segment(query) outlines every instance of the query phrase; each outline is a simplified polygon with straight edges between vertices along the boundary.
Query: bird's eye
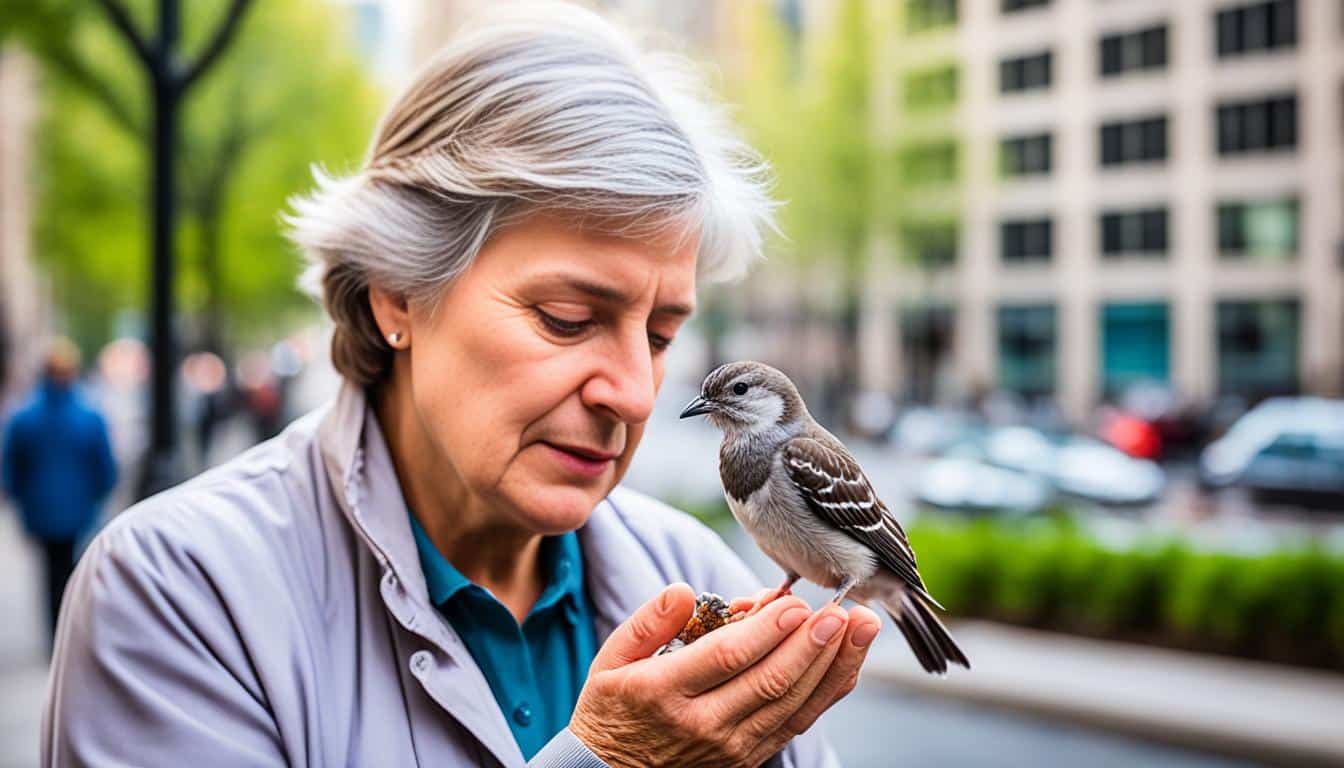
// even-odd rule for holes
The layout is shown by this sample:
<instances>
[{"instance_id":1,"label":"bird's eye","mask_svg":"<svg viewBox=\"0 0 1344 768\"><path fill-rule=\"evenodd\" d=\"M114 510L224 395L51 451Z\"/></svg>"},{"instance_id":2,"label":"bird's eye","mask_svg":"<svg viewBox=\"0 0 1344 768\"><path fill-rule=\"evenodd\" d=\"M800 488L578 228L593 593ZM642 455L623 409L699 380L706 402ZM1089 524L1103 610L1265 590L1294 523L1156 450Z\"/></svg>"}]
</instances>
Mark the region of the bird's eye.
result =
<instances>
[{"instance_id":1,"label":"bird's eye","mask_svg":"<svg viewBox=\"0 0 1344 768\"><path fill-rule=\"evenodd\" d=\"M733 386L733 391L735 394L740 396L746 394L749 388L747 384L739 382Z\"/></svg>"}]
</instances>

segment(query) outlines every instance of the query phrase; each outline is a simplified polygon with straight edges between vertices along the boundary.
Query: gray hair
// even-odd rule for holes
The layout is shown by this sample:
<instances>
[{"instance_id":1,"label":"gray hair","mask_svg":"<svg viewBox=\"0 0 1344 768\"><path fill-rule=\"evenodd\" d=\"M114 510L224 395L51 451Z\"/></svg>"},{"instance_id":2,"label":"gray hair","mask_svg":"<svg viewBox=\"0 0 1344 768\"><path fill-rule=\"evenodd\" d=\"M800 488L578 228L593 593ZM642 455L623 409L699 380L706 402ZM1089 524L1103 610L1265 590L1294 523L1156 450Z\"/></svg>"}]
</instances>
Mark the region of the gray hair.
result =
<instances>
[{"instance_id":1,"label":"gray hair","mask_svg":"<svg viewBox=\"0 0 1344 768\"><path fill-rule=\"evenodd\" d=\"M335 325L331 352L336 369L353 382L369 386L390 372L392 351L377 329L367 294L370 284L431 307L451 280L465 271L494 232L528 213L552 209L576 216L583 226L635 237L672 227L700 237L697 268L700 281L737 280L761 253L764 229L775 228L768 169L760 156L735 136L723 111L703 90L702 81L684 58L642 52L600 16L578 7L548 3L498 11L455 37L428 64L382 116L360 172L338 179L315 167L316 190L291 200L288 234L309 262L300 285L323 302Z\"/></svg>"}]
</instances>

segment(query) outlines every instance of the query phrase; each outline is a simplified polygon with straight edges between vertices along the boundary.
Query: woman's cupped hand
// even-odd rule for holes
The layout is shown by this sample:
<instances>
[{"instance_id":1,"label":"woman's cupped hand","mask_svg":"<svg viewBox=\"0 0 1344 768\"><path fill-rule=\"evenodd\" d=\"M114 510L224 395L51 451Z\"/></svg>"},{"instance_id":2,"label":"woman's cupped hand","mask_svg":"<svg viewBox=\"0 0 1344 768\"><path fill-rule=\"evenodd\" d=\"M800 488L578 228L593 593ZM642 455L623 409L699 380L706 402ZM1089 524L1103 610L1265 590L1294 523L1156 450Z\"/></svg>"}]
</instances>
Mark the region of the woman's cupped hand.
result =
<instances>
[{"instance_id":1,"label":"woman's cupped hand","mask_svg":"<svg viewBox=\"0 0 1344 768\"><path fill-rule=\"evenodd\" d=\"M878 616L862 605L849 611L830 603L814 613L801 599L789 595L771 602L757 612L714 631L672 654L650 656L679 633L695 609L695 596L689 585L675 583L644 605L612 633L597 654L571 720L570 731L610 766L758 766L780 751L791 738L809 729L821 714L855 688L860 668L881 625Z\"/></svg>"}]
</instances>

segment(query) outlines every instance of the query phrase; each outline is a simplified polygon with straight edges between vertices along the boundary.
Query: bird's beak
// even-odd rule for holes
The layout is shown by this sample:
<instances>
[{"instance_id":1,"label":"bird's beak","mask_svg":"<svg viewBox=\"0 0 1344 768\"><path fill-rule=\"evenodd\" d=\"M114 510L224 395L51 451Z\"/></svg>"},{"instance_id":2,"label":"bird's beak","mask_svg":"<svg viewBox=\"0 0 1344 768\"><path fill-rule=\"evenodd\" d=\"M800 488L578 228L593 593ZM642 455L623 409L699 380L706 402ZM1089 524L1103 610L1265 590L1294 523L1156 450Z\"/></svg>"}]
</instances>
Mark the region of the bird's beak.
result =
<instances>
[{"instance_id":1,"label":"bird's beak","mask_svg":"<svg viewBox=\"0 0 1344 768\"><path fill-rule=\"evenodd\" d=\"M679 417L682 419L711 412L715 407L712 401L707 400L702 397L696 397L684 408Z\"/></svg>"}]
</instances>

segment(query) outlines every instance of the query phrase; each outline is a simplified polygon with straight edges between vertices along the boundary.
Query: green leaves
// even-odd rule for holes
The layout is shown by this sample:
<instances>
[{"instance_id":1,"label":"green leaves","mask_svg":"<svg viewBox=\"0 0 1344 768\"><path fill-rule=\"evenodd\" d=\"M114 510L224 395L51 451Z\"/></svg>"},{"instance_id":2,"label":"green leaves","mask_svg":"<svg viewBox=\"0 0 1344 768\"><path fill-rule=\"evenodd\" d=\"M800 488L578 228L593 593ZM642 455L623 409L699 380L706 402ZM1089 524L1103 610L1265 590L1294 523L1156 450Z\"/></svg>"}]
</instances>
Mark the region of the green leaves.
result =
<instances>
[{"instance_id":1,"label":"green leaves","mask_svg":"<svg viewBox=\"0 0 1344 768\"><path fill-rule=\"evenodd\" d=\"M1253 556L1200 551L1178 541L1145 539L1123 548L1104 546L1069 524L1044 520L967 522L924 517L908 531L930 591L954 613L1085 634L1135 640L1290 663L1344 668L1344 555L1306 546Z\"/></svg>"},{"instance_id":2,"label":"green leaves","mask_svg":"<svg viewBox=\"0 0 1344 768\"><path fill-rule=\"evenodd\" d=\"M213 304L233 339L272 335L310 305L293 287L300 260L281 235L278 217L288 197L309 188L311 163L342 170L356 166L372 129L381 97L365 74L356 53L356 43L338 7L318 0L255 3L220 59L192 89L182 118L179 162L178 305L186 315L201 315ZM88 347L110 339L114 317L144 307L148 282L147 127L150 121L145 79L133 55L96 3L79 0L8 0L0 21L0 40L18 42L39 61L40 116L35 131L35 251L49 275L68 328ZM195 60L229 4L221 0L183 0L184 57ZM152 36L152 3L127 2L133 22L145 36Z\"/></svg>"}]
</instances>

